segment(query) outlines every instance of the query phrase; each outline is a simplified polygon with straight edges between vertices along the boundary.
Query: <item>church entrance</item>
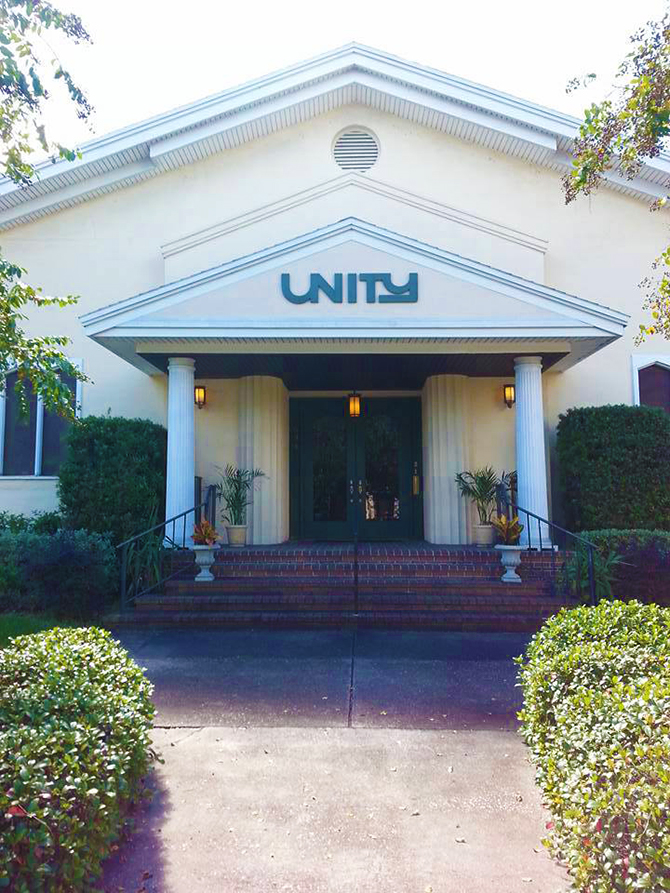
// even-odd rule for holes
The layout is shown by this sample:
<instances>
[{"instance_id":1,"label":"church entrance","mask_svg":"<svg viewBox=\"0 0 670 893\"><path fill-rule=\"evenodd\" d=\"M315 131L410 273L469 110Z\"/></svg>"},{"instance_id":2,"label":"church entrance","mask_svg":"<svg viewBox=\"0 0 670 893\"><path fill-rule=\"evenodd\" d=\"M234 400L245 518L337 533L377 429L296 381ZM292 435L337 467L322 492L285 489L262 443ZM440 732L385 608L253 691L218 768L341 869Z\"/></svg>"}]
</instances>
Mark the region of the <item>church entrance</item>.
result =
<instances>
[{"instance_id":1,"label":"church entrance","mask_svg":"<svg viewBox=\"0 0 670 893\"><path fill-rule=\"evenodd\" d=\"M423 532L421 445L421 403L419 398L361 398L359 417L351 417L348 398L291 398L291 455L290 460L291 536L303 539L347 541L357 536L362 541L421 539Z\"/></svg>"}]
</instances>

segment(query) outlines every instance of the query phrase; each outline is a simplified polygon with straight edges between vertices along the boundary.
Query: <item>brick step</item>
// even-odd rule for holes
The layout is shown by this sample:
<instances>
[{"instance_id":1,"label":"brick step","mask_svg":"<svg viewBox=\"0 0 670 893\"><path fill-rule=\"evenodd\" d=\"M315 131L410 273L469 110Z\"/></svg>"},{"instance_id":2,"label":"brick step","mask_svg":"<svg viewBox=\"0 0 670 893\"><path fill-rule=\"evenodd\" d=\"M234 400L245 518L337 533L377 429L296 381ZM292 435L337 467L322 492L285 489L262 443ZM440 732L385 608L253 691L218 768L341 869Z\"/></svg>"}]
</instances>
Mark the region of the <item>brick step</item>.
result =
<instances>
[{"instance_id":1,"label":"brick step","mask_svg":"<svg viewBox=\"0 0 670 893\"><path fill-rule=\"evenodd\" d=\"M219 612L193 612L183 611L167 612L159 616L154 612L137 610L123 614L109 615L105 618L105 623L110 626L128 625L173 626L191 626L249 627L268 626L273 628L288 627L371 628L394 629L427 629L470 632L536 632L544 621L562 606L557 604L551 611L541 616L530 616L524 613L501 613L497 611L475 615L468 612L445 614L416 611L396 614L386 611L360 613L356 618L353 614L331 611L311 612L238 611L229 613Z\"/></svg>"},{"instance_id":2,"label":"brick step","mask_svg":"<svg viewBox=\"0 0 670 893\"><path fill-rule=\"evenodd\" d=\"M358 569L359 576L383 574L390 579L409 577L471 577L478 579L485 577L495 578L502 576L503 570L500 564L485 565L479 568L461 564L443 565L399 565L396 569L383 566L361 565ZM302 577L327 577L332 579L345 581L354 577L354 567L307 567L299 565L267 565L256 567L231 567L218 564L211 569L214 576L223 579L229 578ZM521 566L521 573L538 578L551 575L551 570L526 566ZM196 568L188 568L180 576L194 576Z\"/></svg>"},{"instance_id":3,"label":"brick step","mask_svg":"<svg viewBox=\"0 0 670 893\"><path fill-rule=\"evenodd\" d=\"M513 588L518 595L535 596L550 590L550 580L531 580L516 584L501 583L499 576L492 579L416 577L400 578L383 578L374 576L369 578L359 577L358 585L359 593L391 593L434 592L438 593L449 590L466 591L472 594L491 594ZM203 595L233 593L254 593L258 594L281 593L353 592L353 579L346 584L328 579L310 578L239 578L225 577L209 582L196 583L192 580L173 579L166 584L166 592L171 593L198 593Z\"/></svg>"},{"instance_id":4,"label":"brick step","mask_svg":"<svg viewBox=\"0 0 670 893\"><path fill-rule=\"evenodd\" d=\"M208 595L187 593L179 594L142 596L138 602L140 610L163 611L185 610L200 611L271 610L354 610L355 601L352 593L335 592L316 595L308 595L301 593L238 593ZM540 611L553 610L561 600L547 596L539 598L525 598L514 593L500 592L495 595L474 595L460 590L445 594L377 594L359 596L359 610L370 611L382 610L411 612L415 610L436 611L469 610L475 612L487 611L492 609L534 614Z\"/></svg>"},{"instance_id":5,"label":"brick step","mask_svg":"<svg viewBox=\"0 0 670 893\"><path fill-rule=\"evenodd\" d=\"M250 566L258 566L266 564L274 564L342 566L354 566L354 552L335 556L317 553L306 553L302 555L291 553L275 552L261 555L252 552L236 553L217 551L215 555L215 565ZM466 553L457 552L434 553L418 552L414 554L404 553L393 556L380 554L376 555L359 555L359 566L373 565L378 566L392 566L408 564L440 564L447 565L454 564L481 565L500 564L500 556L498 552ZM522 563L540 566L552 566L552 556L523 552ZM553 559L557 563L561 559L557 556Z\"/></svg>"}]
</instances>

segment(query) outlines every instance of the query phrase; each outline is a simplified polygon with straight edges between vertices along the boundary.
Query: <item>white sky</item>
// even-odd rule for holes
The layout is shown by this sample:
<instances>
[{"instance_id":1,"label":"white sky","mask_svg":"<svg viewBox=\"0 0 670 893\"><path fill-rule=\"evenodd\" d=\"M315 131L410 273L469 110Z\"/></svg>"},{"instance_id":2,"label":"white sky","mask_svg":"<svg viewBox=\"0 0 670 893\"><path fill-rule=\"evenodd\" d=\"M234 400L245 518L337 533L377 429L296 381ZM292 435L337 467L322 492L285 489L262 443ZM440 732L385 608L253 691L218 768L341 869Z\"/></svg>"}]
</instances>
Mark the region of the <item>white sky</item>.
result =
<instances>
[{"instance_id":1,"label":"white sky","mask_svg":"<svg viewBox=\"0 0 670 893\"><path fill-rule=\"evenodd\" d=\"M92 134L61 112L51 124L51 136L64 142L79 142L202 97L355 40L578 116L589 102L608 93L616 67L628 50L628 36L650 18L660 18L668 4L659 0L586 0L571 4L533 0L345 0L328 3L305 0L221 2L205 0L55 0L58 6L80 14L94 40L93 46L68 50L63 60L79 80L96 109ZM594 88L566 96L565 85L570 78L594 71L600 76Z\"/></svg>"}]
</instances>

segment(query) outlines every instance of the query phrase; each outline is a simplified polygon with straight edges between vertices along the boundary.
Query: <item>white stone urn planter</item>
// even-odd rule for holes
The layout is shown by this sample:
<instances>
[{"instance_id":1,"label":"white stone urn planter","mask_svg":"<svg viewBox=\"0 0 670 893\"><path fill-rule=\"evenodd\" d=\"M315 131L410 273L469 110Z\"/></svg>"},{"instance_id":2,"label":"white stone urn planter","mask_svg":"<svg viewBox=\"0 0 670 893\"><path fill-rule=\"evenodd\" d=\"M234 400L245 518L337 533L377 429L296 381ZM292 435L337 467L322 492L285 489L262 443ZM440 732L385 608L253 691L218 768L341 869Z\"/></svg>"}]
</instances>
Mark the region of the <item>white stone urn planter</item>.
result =
<instances>
[{"instance_id":1,"label":"white stone urn planter","mask_svg":"<svg viewBox=\"0 0 670 893\"><path fill-rule=\"evenodd\" d=\"M521 561L521 553L523 548L520 544L512 545L497 544L494 548L500 552L501 562L505 570L501 578L502 582L511 583L521 583L522 579L516 572L516 567L518 567Z\"/></svg>"},{"instance_id":2,"label":"white stone urn planter","mask_svg":"<svg viewBox=\"0 0 670 893\"><path fill-rule=\"evenodd\" d=\"M247 525L236 525L226 524L226 527L228 539L228 545L235 547L242 547L246 545L247 529Z\"/></svg>"},{"instance_id":3,"label":"white stone urn planter","mask_svg":"<svg viewBox=\"0 0 670 893\"><path fill-rule=\"evenodd\" d=\"M210 569L215 560L215 552L218 548L218 545L194 545L193 548L196 564L200 570L195 578L195 582L210 582L215 579Z\"/></svg>"},{"instance_id":4,"label":"white stone urn planter","mask_svg":"<svg viewBox=\"0 0 670 893\"><path fill-rule=\"evenodd\" d=\"M493 545L495 537L495 528L490 524L475 524L473 527L473 536L475 545L489 547Z\"/></svg>"}]
</instances>

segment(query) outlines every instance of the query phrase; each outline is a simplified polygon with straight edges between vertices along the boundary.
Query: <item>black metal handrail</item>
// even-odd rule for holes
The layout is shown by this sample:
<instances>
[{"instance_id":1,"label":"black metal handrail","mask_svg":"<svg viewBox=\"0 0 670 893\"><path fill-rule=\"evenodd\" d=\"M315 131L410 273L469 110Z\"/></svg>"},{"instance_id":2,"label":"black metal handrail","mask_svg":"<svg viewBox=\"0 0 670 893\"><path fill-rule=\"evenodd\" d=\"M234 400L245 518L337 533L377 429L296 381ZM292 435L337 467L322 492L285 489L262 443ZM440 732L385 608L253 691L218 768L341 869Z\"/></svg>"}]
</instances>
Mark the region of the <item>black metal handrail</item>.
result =
<instances>
[{"instance_id":1,"label":"black metal handrail","mask_svg":"<svg viewBox=\"0 0 670 893\"><path fill-rule=\"evenodd\" d=\"M503 514L503 506L508 517L515 515L526 520L525 530L526 536L525 551L549 552L551 556L552 574L552 581L555 590L558 577L556 554L563 542L563 563L561 569L566 588L570 587L567 570L567 563L572 557L576 561L574 568L576 588L581 588L582 555L586 552L586 565L589 602L594 606L597 602L597 592L595 574L595 556L599 551L599 547L587 539L519 505L510 499L505 488L499 488L497 494L497 506L499 515ZM531 519L537 523L537 539L533 540ZM574 556L568 557L568 542L575 547ZM543 526L555 535L546 534L543 542Z\"/></svg>"},{"instance_id":2,"label":"black metal handrail","mask_svg":"<svg viewBox=\"0 0 670 893\"><path fill-rule=\"evenodd\" d=\"M139 596L160 590L166 583L184 570L184 561L179 561L190 549L187 532L204 518L215 527L216 517L217 491L215 485L209 485L204 501L135 535L119 544L116 549L120 552L120 602L122 612L128 611Z\"/></svg>"}]
</instances>

